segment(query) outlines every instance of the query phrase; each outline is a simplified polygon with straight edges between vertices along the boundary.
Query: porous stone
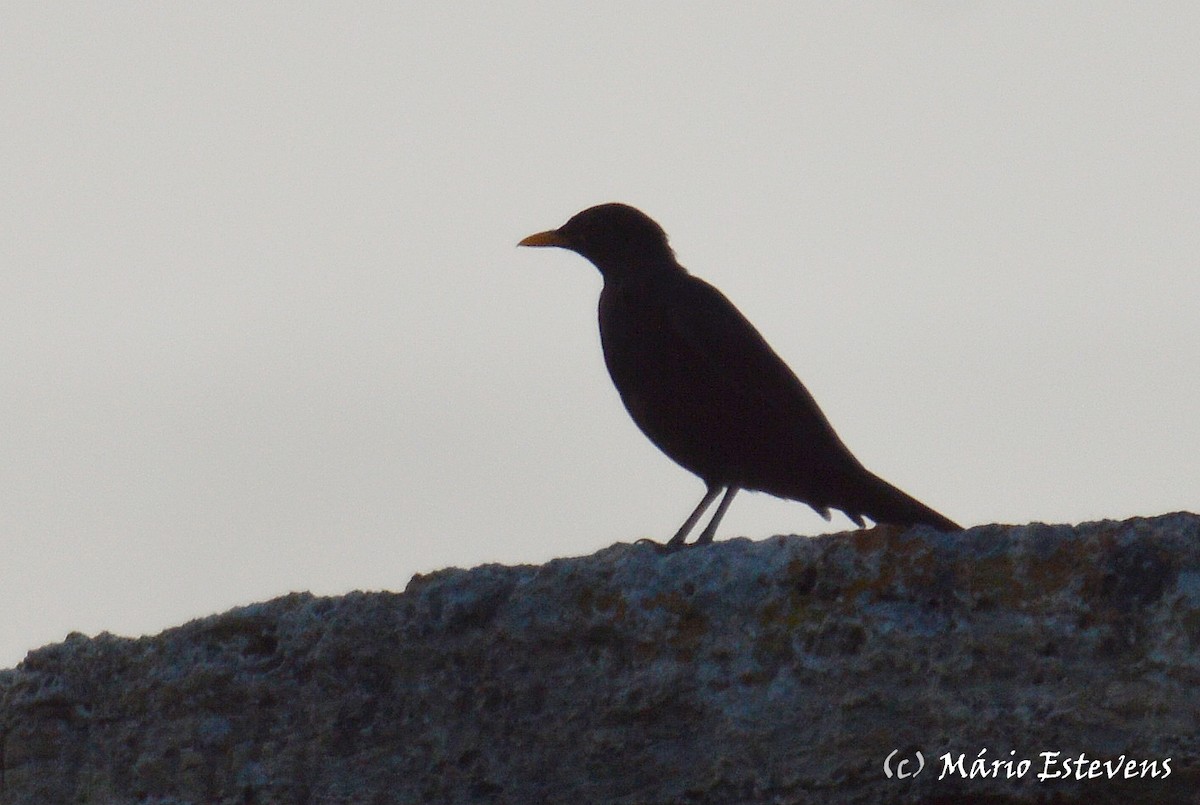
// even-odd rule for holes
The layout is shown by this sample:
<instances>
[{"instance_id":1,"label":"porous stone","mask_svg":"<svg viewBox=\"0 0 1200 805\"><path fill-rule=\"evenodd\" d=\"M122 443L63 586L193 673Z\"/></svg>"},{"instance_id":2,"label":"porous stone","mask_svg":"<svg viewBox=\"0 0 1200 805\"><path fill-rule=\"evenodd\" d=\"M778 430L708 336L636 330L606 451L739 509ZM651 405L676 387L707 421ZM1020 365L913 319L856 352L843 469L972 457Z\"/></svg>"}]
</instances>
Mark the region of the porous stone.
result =
<instances>
[{"instance_id":1,"label":"porous stone","mask_svg":"<svg viewBox=\"0 0 1200 805\"><path fill-rule=\"evenodd\" d=\"M332 599L296 594L217 615L142 639L78 635L30 653L18 668L0 672L0 805L178 803L538 803L1190 803L1200 790L1200 516L1180 513L1072 526L982 526L960 534L880 528L815 538L732 539L663 556L646 544L618 544L587 557L556 560L540 567L488 565L415 577L403 593L356 593Z\"/></svg>"}]
</instances>

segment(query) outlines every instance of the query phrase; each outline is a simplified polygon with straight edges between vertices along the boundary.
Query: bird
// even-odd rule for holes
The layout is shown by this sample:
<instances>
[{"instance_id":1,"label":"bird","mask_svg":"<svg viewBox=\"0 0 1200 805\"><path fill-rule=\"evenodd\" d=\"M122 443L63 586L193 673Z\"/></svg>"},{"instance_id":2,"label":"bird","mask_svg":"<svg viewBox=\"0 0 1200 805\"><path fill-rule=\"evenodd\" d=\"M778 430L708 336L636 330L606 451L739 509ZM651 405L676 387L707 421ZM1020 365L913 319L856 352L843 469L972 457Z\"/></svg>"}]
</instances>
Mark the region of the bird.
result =
<instances>
[{"instance_id":1,"label":"bird","mask_svg":"<svg viewBox=\"0 0 1200 805\"><path fill-rule=\"evenodd\" d=\"M704 496L664 548L710 544L737 491L745 489L805 503L828 521L831 509L840 510L861 529L865 517L880 525L906 527L924 525L943 532L961 531L961 526L867 470L843 443L807 388L724 293L678 264L663 228L640 210L622 203L605 203L582 210L558 228L527 236L517 244L524 247L556 247L575 252L595 265L604 279L597 310L605 365L629 415L649 440L679 465L700 477L706 487ZM725 492L708 524L692 544L685 541L720 492Z\"/></svg>"}]
</instances>

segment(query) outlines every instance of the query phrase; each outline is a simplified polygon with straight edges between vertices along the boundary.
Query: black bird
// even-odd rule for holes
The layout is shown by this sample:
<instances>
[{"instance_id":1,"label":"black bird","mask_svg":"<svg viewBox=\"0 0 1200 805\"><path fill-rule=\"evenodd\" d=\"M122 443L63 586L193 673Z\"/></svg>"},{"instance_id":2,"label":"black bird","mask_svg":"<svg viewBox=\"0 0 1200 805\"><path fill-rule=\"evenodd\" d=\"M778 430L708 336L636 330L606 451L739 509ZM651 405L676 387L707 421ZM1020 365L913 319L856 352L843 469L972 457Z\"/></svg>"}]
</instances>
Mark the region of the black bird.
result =
<instances>
[{"instance_id":1,"label":"black bird","mask_svg":"<svg viewBox=\"0 0 1200 805\"><path fill-rule=\"evenodd\" d=\"M807 389L752 325L722 293L678 264L660 225L629 205L610 203L579 212L558 229L534 234L520 241L519 246L560 247L576 252L593 263L604 278L598 307L600 334L606 366L629 414L648 438L674 461L700 477L708 487L702 500L667 545L678 548L719 493L726 490L717 510L695 544L709 543L738 489L756 490L805 503L829 520L829 509L839 509L862 528L865 516L878 523L906 526L925 524L942 531L962 530L957 524L868 471L843 444Z\"/></svg>"}]
</instances>

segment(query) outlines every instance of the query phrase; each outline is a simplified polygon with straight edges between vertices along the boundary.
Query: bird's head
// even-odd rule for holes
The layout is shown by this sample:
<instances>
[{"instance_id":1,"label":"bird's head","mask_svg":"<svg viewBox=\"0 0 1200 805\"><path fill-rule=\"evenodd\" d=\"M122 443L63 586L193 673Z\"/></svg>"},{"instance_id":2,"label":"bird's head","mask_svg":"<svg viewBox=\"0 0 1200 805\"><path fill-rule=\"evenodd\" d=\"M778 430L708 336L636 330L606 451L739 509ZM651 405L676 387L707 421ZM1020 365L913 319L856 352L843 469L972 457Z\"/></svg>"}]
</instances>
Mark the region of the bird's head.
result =
<instances>
[{"instance_id":1,"label":"bird's head","mask_svg":"<svg viewBox=\"0 0 1200 805\"><path fill-rule=\"evenodd\" d=\"M557 229L531 235L520 241L519 246L544 247L554 246L574 251L589 260L608 278L630 272L661 267L676 267L673 253L669 246L665 232L656 222L635 208L621 203L609 203L592 207L578 213Z\"/></svg>"}]
</instances>

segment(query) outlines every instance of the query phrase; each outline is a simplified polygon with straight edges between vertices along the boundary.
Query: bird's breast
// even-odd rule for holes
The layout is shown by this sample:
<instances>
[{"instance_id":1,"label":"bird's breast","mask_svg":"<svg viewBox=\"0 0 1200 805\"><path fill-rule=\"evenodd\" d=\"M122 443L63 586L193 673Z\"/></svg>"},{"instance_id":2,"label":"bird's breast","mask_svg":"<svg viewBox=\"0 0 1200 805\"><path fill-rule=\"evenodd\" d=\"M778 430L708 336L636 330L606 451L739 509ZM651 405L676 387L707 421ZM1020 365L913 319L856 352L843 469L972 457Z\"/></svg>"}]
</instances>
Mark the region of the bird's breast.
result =
<instances>
[{"instance_id":1,"label":"bird's breast","mask_svg":"<svg viewBox=\"0 0 1200 805\"><path fill-rule=\"evenodd\" d=\"M634 418L641 424L640 414L648 414L648 401L657 399L659 404L650 406L651 411L661 409L665 402L659 399L665 391L678 384L676 377L687 358L682 352L683 345L674 331L663 301L619 286L615 287L606 286L600 297L599 320L601 342L606 364L613 381Z\"/></svg>"},{"instance_id":2,"label":"bird's breast","mask_svg":"<svg viewBox=\"0 0 1200 805\"><path fill-rule=\"evenodd\" d=\"M607 369L631 418L652 442L676 462L707 480L714 480L721 453L728 453L727 444L746 415L737 410L737 401L725 395L719 383L713 383L713 373L678 326L678 311L671 313L672 301L668 295L606 285L601 295L599 309L600 334Z\"/></svg>"}]
</instances>

